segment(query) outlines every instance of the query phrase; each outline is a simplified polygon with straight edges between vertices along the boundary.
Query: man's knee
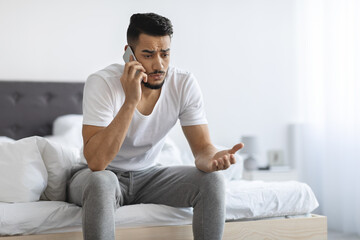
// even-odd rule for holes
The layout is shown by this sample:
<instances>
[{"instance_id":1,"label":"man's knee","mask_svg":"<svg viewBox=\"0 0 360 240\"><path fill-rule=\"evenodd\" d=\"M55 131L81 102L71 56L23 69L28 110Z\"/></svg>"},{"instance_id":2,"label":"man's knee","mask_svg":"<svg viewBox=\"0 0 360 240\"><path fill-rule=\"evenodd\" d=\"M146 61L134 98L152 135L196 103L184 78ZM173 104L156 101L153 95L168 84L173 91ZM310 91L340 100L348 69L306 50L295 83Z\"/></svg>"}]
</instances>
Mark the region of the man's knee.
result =
<instances>
[{"instance_id":1,"label":"man's knee","mask_svg":"<svg viewBox=\"0 0 360 240\"><path fill-rule=\"evenodd\" d=\"M101 171L91 172L89 176L88 181L86 185L86 189L84 189L84 191L90 193L106 195L107 194L114 194L118 191L119 185L118 180L116 176L113 172L106 170Z\"/></svg>"}]
</instances>

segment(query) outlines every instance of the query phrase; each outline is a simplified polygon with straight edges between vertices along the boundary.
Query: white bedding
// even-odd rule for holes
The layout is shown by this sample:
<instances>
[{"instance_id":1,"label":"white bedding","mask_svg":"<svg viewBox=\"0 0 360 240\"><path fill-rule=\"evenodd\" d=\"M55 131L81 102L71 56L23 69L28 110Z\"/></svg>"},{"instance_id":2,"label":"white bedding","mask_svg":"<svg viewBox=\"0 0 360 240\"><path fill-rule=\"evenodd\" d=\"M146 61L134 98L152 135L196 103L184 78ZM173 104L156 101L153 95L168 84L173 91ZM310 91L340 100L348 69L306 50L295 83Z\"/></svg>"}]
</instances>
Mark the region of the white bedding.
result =
<instances>
[{"instance_id":1,"label":"white bedding","mask_svg":"<svg viewBox=\"0 0 360 240\"><path fill-rule=\"evenodd\" d=\"M226 217L227 221L265 218L279 216L286 216L307 214L313 211L319 205L311 189L306 184L293 181L291 182L269 182L237 180L227 182L227 192ZM70 231L80 231L81 227L81 208L74 205L63 202L55 201L39 201L41 202L21 203L0 203L0 235L47 233ZM122 206L116 211L116 225L122 227L157 226L191 224L192 218L192 208L174 208L162 205L146 204Z\"/></svg>"},{"instance_id":2,"label":"white bedding","mask_svg":"<svg viewBox=\"0 0 360 240\"><path fill-rule=\"evenodd\" d=\"M55 136L47 136L48 140L41 138L34 138L33 144L37 144L48 173L47 187L41 199L54 200L48 201L18 202L14 203L0 202L0 235L32 234L41 233L50 233L81 230L81 207L61 201L65 198L65 189L68 176L72 166L77 164L81 164L84 159L80 158L81 134L81 116L69 115L58 118L54 125ZM287 216L308 214L318 207L318 203L312 191L308 185L298 182L269 182L240 180L242 172L242 159L238 156L238 164L223 172L227 182L226 197L226 221L243 220ZM162 205L146 204L122 206L116 211L116 225L121 227L158 226L191 224L192 218L192 208L174 208ZM189 164L194 159L186 159L182 153L172 141L167 141L159 157L158 162L167 165ZM0 138L0 142L15 142L8 138ZM0 157L0 161L6 162L10 160ZM19 153L25 149L19 149ZM16 172L11 176L16 176ZM72 138L73 142L68 139Z\"/></svg>"}]
</instances>

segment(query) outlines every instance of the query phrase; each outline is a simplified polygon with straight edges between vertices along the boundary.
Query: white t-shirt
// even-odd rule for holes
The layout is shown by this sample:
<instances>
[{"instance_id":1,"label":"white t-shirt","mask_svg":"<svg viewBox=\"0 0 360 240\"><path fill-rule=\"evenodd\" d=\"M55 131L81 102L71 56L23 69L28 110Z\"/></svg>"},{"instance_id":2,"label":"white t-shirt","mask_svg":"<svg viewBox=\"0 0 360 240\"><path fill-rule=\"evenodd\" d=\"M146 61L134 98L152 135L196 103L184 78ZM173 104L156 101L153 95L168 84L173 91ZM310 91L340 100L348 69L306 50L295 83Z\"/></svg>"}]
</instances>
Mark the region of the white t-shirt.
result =
<instances>
[{"instance_id":1,"label":"white t-shirt","mask_svg":"<svg viewBox=\"0 0 360 240\"><path fill-rule=\"evenodd\" d=\"M186 126L203 124L207 124L202 96L199 86L194 76L187 72L171 67L169 67L160 96L151 114L149 115L143 115L136 109L122 146L118 153L109 166L127 171L143 170L149 167L154 166L156 158L163 146L166 135L179 119L182 126ZM107 127L117 114L124 102L125 96L120 79L124 69L124 65L114 64L89 76L85 84L83 102L83 124L88 125Z\"/></svg>"}]
</instances>

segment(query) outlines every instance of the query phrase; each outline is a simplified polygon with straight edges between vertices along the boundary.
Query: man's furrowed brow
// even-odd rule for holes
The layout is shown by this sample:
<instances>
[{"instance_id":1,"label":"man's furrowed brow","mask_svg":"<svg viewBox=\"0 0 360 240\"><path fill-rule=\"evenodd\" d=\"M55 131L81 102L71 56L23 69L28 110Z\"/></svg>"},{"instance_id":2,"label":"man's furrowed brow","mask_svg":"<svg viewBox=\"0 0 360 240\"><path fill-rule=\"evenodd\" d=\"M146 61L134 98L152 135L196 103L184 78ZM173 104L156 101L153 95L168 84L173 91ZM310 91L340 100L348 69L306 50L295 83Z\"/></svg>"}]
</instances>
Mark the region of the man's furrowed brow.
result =
<instances>
[{"instance_id":1,"label":"man's furrowed brow","mask_svg":"<svg viewBox=\"0 0 360 240\"><path fill-rule=\"evenodd\" d=\"M142 52L152 54L156 52L155 50L149 50L145 49L143 50L142 51ZM170 51L170 48L167 49L163 50L165 49L161 49L160 52L166 52Z\"/></svg>"},{"instance_id":2,"label":"man's furrowed brow","mask_svg":"<svg viewBox=\"0 0 360 240\"><path fill-rule=\"evenodd\" d=\"M155 50L145 50L147 49L141 51L145 53L150 53L151 54L155 53Z\"/></svg>"}]
</instances>

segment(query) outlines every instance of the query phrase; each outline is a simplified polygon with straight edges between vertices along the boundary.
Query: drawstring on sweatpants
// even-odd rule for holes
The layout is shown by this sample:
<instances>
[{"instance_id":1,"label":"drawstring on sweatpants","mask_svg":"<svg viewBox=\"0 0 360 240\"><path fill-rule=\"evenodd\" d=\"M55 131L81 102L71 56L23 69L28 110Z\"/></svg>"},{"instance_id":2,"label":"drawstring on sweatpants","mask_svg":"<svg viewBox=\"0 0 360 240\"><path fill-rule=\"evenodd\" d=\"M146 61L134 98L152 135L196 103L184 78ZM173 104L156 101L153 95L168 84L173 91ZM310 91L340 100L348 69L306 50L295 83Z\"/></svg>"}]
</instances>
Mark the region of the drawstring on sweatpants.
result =
<instances>
[{"instance_id":1,"label":"drawstring on sweatpants","mask_svg":"<svg viewBox=\"0 0 360 240\"><path fill-rule=\"evenodd\" d=\"M129 186L128 193L129 195L133 195L133 172L130 171L129 174Z\"/></svg>"}]
</instances>

